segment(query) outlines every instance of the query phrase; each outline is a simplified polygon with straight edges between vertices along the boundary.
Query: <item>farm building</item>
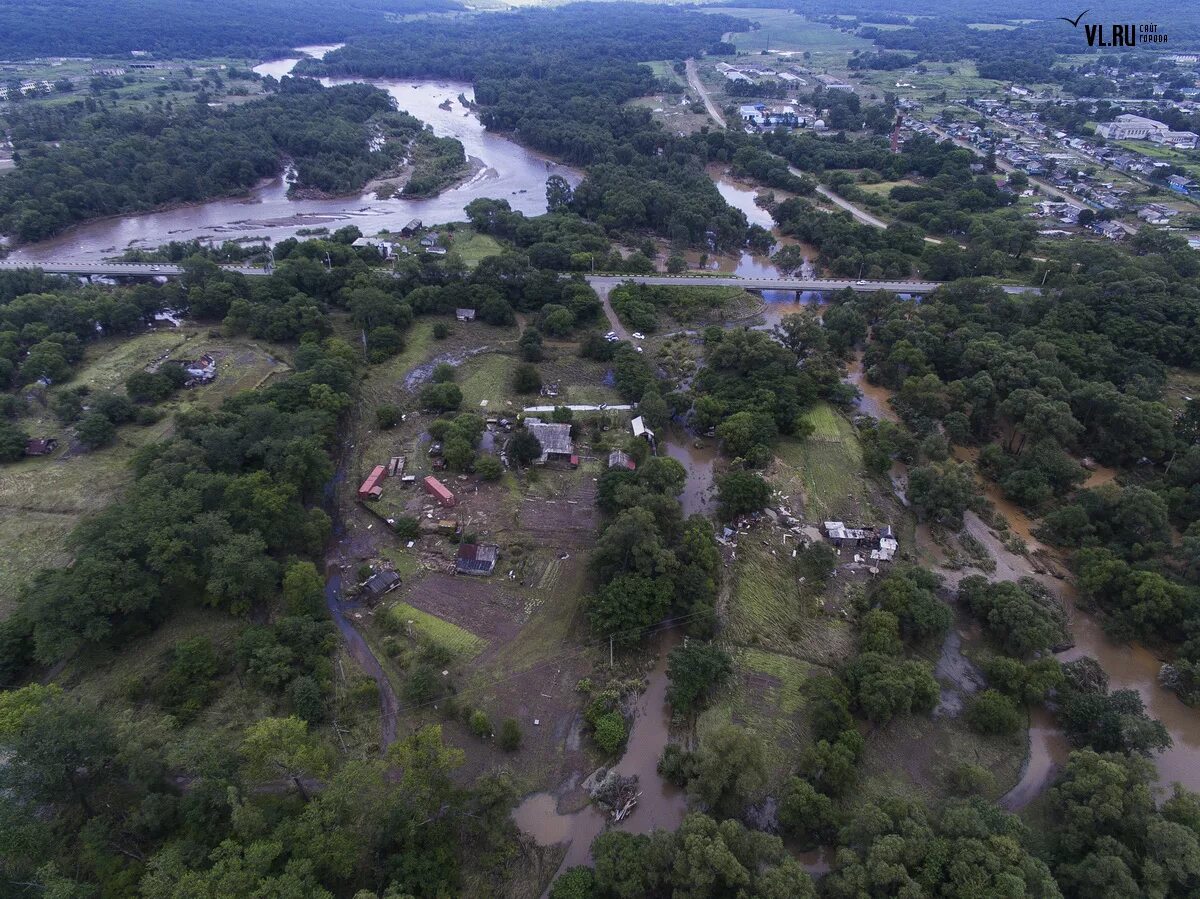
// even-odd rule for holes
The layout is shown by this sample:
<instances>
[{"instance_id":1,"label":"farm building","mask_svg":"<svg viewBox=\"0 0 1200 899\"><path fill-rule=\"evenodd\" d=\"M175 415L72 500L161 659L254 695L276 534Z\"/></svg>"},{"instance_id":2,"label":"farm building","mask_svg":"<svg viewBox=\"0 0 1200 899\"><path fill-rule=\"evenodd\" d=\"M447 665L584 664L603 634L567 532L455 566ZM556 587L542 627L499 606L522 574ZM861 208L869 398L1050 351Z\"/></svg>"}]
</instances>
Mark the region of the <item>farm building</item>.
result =
<instances>
[{"instance_id":1,"label":"farm building","mask_svg":"<svg viewBox=\"0 0 1200 899\"><path fill-rule=\"evenodd\" d=\"M469 322L475 320L476 316L476 310L467 308L457 308L455 314L457 322Z\"/></svg>"},{"instance_id":2,"label":"farm building","mask_svg":"<svg viewBox=\"0 0 1200 899\"><path fill-rule=\"evenodd\" d=\"M364 501L379 498L382 494L382 482L386 477L387 471L385 466L380 465L375 467L365 481L363 482L358 491L358 497L360 501Z\"/></svg>"},{"instance_id":3,"label":"farm building","mask_svg":"<svg viewBox=\"0 0 1200 899\"><path fill-rule=\"evenodd\" d=\"M614 450L609 454L608 461L608 468L625 468L629 470L635 470L636 464L632 458L626 453L620 450Z\"/></svg>"},{"instance_id":4,"label":"farm building","mask_svg":"<svg viewBox=\"0 0 1200 899\"><path fill-rule=\"evenodd\" d=\"M425 492L432 496L442 505L446 507L454 507L456 504L456 497L443 483L433 476L428 476L423 480Z\"/></svg>"},{"instance_id":5,"label":"farm building","mask_svg":"<svg viewBox=\"0 0 1200 899\"><path fill-rule=\"evenodd\" d=\"M493 574L500 548L495 544L461 544L459 550L456 561L456 571L462 574L487 576Z\"/></svg>"},{"instance_id":6,"label":"farm building","mask_svg":"<svg viewBox=\"0 0 1200 899\"><path fill-rule=\"evenodd\" d=\"M58 439L51 437L47 438L35 438L29 439L26 443L24 453L28 456L38 456L47 455L53 452L58 446Z\"/></svg>"},{"instance_id":7,"label":"farm building","mask_svg":"<svg viewBox=\"0 0 1200 899\"><path fill-rule=\"evenodd\" d=\"M384 569L374 574L363 583L361 589L370 599L377 599L400 586L401 578L394 570Z\"/></svg>"},{"instance_id":8,"label":"farm building","mask_svg":"<svg viewBox=\"0 0 1200 899\"><path fill-rule=\"evenodd\" d=\"M525 428L536 437L542 449L542 453L535 462L542 465L552 461L563 461L577 465L577 459L574 455L573 442L570 435L571 425L566 423L554 423L544 422L539 418L531 417L525 419Z\"/></svg>"},{"instance_id":9,"label":"farm building","mask_svg":"<svg viewBox=\"0 0 1200 899\"><path fill-rule=\"evenodd\" d=\"M636 416L631 421L631 429L634 437L641 437L649 441L654 441L654 433L651 429L647 427L642 416Z\"/></svg>"}]
</instances>

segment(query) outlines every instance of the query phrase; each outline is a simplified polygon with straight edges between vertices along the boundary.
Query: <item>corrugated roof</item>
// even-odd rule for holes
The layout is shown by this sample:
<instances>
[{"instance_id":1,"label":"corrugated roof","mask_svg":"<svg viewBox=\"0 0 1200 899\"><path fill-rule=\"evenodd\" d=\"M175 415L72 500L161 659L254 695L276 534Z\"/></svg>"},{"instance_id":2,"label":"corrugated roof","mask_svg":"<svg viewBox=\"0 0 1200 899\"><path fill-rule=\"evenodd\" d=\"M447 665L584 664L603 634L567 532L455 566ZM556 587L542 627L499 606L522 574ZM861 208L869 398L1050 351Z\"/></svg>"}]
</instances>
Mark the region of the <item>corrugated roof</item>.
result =
<instances>
[{"instance_id":1,"label":"corrugated roof","mask_svg":"<svg viewBox=\"0 0 1200 899\"><path fill-rule=\"evenodd\" d=\"M570 424L564 423L548 423L535 418L526 418L525 423L526 429L536 437L542 449L540 461L544 461L549 454L564 455L570 455L574 452L573 443L570 436Z\"/></svg>"}]
</instances>

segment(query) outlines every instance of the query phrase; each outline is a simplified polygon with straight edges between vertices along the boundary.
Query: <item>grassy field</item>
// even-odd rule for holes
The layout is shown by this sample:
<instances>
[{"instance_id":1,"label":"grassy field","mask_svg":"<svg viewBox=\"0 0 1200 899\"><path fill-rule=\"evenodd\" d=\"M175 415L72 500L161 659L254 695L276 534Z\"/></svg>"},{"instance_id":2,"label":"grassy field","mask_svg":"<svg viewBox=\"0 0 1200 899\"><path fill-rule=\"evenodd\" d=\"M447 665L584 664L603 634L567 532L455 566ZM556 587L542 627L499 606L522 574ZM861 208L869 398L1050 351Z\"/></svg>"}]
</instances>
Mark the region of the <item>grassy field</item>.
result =
<instances>
[{"instance_id":1,"label":"grassy field","mask_svg":"<svg viewBox=\"0 0 1200 899\"><path fill-rule=\"evenodd\" d=\"M821 23L812 22L787 10L746 7L707 10L747 19L760 25L759 29L732 34L731 40L740 52L757 52L765 49L811 51L813 65L827 64L825 60L836 59L842 63L852 50L868 51L873 47L872 42L837 30Z\"/></svg>"},{"instance_id":2,"label":"grassy field","mask_svg":"<svg viewBox=\"0 0 1200 899\"><path fill-rule=\"evenodd\" d=\"M471 658L483 648L485 641L461 627L415 608L403 602L397 602L387 610L387 614L402 631L409 626L412 634L420 639L430 641L447 650L458 659L463 660Z\"/></svg>"},{"instance_id":3,"label":"grassy field","mask_svg":"<svg viewBox=\"0 0 1200 899\"><path fill-rule=\"evenodd\" d=\"M35 401L18 423L31 436L57 438L61 447L50 456L29 458L5 467L0 486L0 616L9 613L16 596L38 567L58 565L70 560L63 541L81 518L105 507L115 499L131 480L128 463L139 448L170 434L171 413L196 405L214 407L233 393L257 387L269 377L287 372L290 367L275 354L279 351L242 338L210 337L198 330L182 329L151 331L126 340L105 340L89 345L73 379L50 389L45 404ZM207 351L218 357L218 377L213 383L177 393L158 407L165 417L150 426L122 425L113 444L90 453L72 445L72 433L52 415L47 404L56 391L85 385L94 393L122 390L127 376L164 357L193 358Z\"/></svg>"},{"instance_id":4,"label":"grassy field","mask_svg":"<svg viewBox=\"0 0 1200 899\"><path fill-rule=\"evenodd\" d=\"M467 229L459 228L454 234L451 246L452 250L460 256L465 264L470 268L474 268L484 258L494 255L499 255L502 249L498 241L489 235L476 233L473 229Z\"/></svg>"},{"instance_id":5,"label":"grassy field","mask_svg":"<svg viewBox=\"0 0 1200 899\"><path fill-rule=\"evenodd\" d=\"M866 193L875 194L885 196L889 195L891 190L898 186L914 186L916 183L909 179L903 179L896 181L883 181L876 183L857 183L856 187Z\"/></svg>"},{"instance_id":6,"label":"grassy field","mask_svg":"<svg viewBox=\"0 0 1200 899\"><path fill-rule=\"evenodd\" d=\"M871 507L871 491L867 489L862 476L862 458L861 449L851 424L823 402L808 412L808 419L814 428L812 435L802 440L787 438L780 441L777 450L777 470L772 478L792 492L802 492L805 503L805 514L809 520L817 521L835 518L850 520L861 520Z\"/></svg>"}]
</instances>

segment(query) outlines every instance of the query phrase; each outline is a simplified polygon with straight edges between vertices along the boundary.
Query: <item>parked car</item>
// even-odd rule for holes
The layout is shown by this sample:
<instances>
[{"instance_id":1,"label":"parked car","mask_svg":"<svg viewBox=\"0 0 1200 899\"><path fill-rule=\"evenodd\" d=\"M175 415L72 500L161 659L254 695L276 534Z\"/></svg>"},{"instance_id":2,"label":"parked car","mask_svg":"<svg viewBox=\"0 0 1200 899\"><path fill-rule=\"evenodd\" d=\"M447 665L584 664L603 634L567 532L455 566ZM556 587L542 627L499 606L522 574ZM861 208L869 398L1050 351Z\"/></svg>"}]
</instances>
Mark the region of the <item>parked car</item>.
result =
<instances>
[{"instance_id":1,"label":"parked car","mask_svg":"<svg viewBox=\"0 0 1200 899\"><path fill-rule=\"evenodd\" d=\"M632 336L634 339L641 340L645 339L645 335L640 332L633 332Z\"/></svg>"}]
</instances>

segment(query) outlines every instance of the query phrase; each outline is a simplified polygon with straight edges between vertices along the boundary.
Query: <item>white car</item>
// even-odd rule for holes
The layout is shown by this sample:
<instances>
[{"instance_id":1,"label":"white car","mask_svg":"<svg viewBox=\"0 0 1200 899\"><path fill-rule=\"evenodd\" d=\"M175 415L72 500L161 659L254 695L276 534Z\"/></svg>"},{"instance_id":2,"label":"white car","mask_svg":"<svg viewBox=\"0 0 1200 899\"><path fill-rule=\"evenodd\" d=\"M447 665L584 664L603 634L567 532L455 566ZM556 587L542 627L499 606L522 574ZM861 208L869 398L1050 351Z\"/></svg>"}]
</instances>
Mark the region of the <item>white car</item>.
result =
<instances>
[{"instance_id":1,"label":"white car","mask_svg":"<svg viewBox=\"0 0 1200 899\"><path fill-rule=\"evenodd\" d=\"M639 340L645 340L645 335L640 332L633 332L632 335L633 338Z\"/></svg>"},{"instance_id":2,"label":"white car","mask_svg":"<svg viewBox=\"0 0 1200 899\"><path fill-rule=\"evenodd\" d=\"M857 286L858 285L866 285L868 282L864 279L860 279L856 281Z\"/></svg>"},{"instance_id":3,"label":"white car","mask_svg":"<svg viewBox=\"0 0 1200 899\"><path fill-rule=\"evenodd\" d=\"M638 353L643 353L643 348L640 346L635 347L635 348Z\"/></svg>"}]
</instances>

